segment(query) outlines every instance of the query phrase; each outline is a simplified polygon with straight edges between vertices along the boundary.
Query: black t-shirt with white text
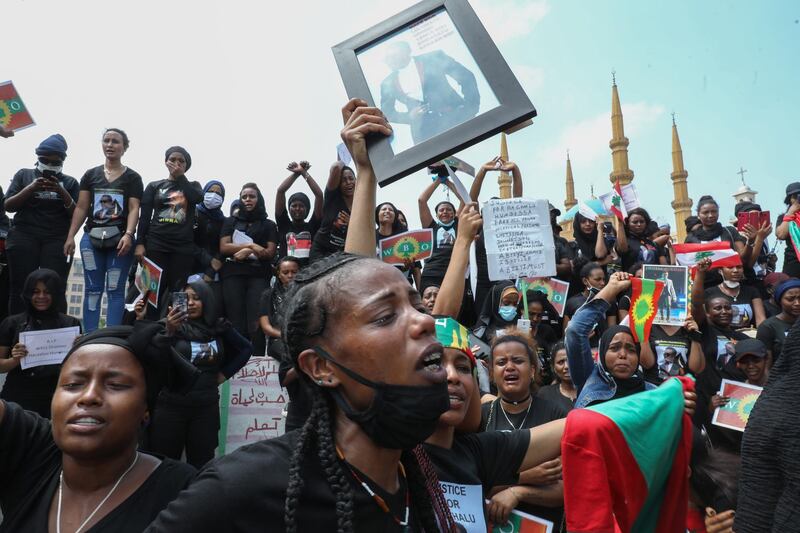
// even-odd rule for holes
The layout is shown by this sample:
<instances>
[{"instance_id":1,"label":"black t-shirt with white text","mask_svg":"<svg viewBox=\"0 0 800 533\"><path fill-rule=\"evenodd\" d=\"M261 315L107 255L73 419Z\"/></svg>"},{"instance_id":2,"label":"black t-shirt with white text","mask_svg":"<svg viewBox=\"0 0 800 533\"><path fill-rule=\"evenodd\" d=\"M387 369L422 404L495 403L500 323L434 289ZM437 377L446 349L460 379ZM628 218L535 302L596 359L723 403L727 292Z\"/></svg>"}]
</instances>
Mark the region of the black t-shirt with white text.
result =
<instances>
[{"instance_id":1,"label":"black t-shirt with white text","mask_svg":"<svg viewBox=\"0 0 800 533\"><path fill-rule=\"evenodd\" d=\"M144 244L147 251L155 251L169 253L186 253L190 254L194 252L194 239L195 207L203 198L202 186L197 182L189 182L184 175L176 179L165 179L149 183L142 196L141 211L137 234L137 244Z\"/></svg>"}]
</instances>

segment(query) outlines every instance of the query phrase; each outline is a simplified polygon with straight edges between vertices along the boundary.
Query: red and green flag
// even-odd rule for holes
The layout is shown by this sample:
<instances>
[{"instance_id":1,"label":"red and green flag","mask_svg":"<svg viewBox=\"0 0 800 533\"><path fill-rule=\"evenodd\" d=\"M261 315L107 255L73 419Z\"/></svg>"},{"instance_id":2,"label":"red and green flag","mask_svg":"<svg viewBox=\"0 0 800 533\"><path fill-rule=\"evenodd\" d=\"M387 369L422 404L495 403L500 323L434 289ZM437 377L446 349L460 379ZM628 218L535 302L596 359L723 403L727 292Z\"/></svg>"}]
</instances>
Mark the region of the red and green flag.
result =
<instances>
[{"instance_id":1,"label":"red and green flag","mask_svg":"<svg viewBox=\"0 0 800 533\"><path fill-rule=\"evenodd\" d=\"M8 81L0 83L0 125L9 130L16 131L29 127L35 124L32 118L11 81Z\"/></svg>"},{"instance_id":2,"label":"red and green flag","mask_svg":"<svg viewBox=\"0 0 800 533\"><path fill-rule=\"evenodd\" d=\"M792 220L789 221L789 239L791 243L794 250L795 254L800 262L800 213L795 213Z\"/></svg>"},{"instance_id":3,"label":"red and green flag","mask_svg":"<svg viewBox=\"0 0 800 533\"><path fill-rule=\"evenodd\" d=\"M658 388L586 408L572 410L568 415L562 441L562 462L567 530L573 533L672 533L685 531L688 502L688 470L692 440L691 420L684 412L684 390L694 390L694 382L688 377L670 378Z\"/></svg>"},{"instance_id":4,"label":"red and green flag","mask_svg":"<svg viewBox=\"0 0 800 533\"><path fill-rule=\"evenodd\" d=\"M632 294L629 315L630 328L633 334L635 341L640 343L648 341L652 325L657 313L658 302L665 284L661 281L630 277Z\"/></svg>"},{"instance_id":5,"label":"red and green flag","mask_svg":"<svg viewBox=\"0 0 800 533\"><path fill-rule=\"evenodd\" d=\"M764 388L741 382L726 379L722 379L720 388L719 395L723 397L729 398L728 403L715 409L712 419L712 424L734 430L744 432L752 409Z\"/></svg>"},{"instance_id":6,"label":"red and green flag","mask_svg":"<svg viewBox=\"0 0 800 533\"><path fill-rule=\"evenodd\" d=\"M403 264L408 261L415 261L425 259L431 256L433 248L433 233L431 228L426 229L416 230L406 232L387 238L381 239L379 243L379 249L380 259L384 262L391 264Z\"/></svg>"}]
</instances>

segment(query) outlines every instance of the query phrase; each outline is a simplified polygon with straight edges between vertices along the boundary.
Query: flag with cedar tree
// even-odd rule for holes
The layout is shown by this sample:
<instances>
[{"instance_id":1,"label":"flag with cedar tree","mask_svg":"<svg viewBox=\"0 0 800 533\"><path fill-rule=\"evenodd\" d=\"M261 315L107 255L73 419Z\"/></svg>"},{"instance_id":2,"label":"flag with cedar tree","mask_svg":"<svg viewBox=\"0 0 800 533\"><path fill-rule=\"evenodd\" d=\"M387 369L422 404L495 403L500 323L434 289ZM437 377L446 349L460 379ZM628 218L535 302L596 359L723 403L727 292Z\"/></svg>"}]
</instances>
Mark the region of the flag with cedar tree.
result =
<instances>
[{"instance_id":1,"label":"flag with cedar tree","mask_svg":"<svg viewBox=\"0 0 800 533\"><path fill-rule=\"evenodd\" d=\"M632 294L629 315L630 328L633 334L635 341L641 343L648 341L652 325L657 313L658 302L665 284L661 281L630 277Z\"/></svg>"},{"instance_id":2,"label":"flag with cedar tree","mask_svg":"<svg viewBox=\"0 0 800 533\"><path fill-rule=\"evenodd\" d=\"M624 222L624 220L627 216L627 212L622 194L622 189L619 180L617 179L612 190L610 210L620 221Z\"/></svg>"}]
</instances>

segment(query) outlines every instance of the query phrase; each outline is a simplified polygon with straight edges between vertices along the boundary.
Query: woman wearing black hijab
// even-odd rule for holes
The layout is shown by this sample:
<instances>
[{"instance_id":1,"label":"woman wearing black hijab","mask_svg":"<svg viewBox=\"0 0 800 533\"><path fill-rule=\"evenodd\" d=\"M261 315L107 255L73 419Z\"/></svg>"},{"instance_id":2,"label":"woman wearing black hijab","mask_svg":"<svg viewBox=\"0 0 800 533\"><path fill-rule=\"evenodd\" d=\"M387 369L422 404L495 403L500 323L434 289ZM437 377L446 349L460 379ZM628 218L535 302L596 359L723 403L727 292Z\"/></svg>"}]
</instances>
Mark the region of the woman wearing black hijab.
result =
<instances>
[{"instance_id":1,"label":"woman wearing black hijab","mask_svg":"<svg viewBox=\"0 0 800 533\"><path fill-rule=\"evenodd\" d=\"M220 252L226 259L222 269L224 304L229 319L240 334L253 342L255 354L262 355L266 352L265 339L259 328L259 301L272 276L271 262L277 251L278 233L276 223L268 219L263 196L255 183L246 183L239 194L240 208L235 214L226 220L221 231Z\"/></svg>"},{"instance_id":2,"label":"woman wearing black hijab","mask_svg":"<svg viewBox=\"0 0 800 533\"><path fill-rule=\"evenodd\" d=\"M570 373L578 393L575 408L581 408L655 388L652 384L646 382L639 366L639 347L628 327L616 325L608 327L600 338L598 363L594 361L588 335L604 319L609 306L616 301L617 296L630 286L630 274L620 272L612 275L607 285L590 301L583 306L574 316L566 330L566 343Z\"/></svg>"},{"instance_id":3,"label":"woman wearing black hijab","mask_svg":"<svg viewBox=\"0 0 800 533\"><path fill-rule=\"evenodd\" d=\"M589 262L597 262L602 265L604 265L611 261L611 257L606 246L602 231L598 231L598 226L596 221L588 218L576 212L573 223L573 231L575 255L576 259L583 258Z\"/></svg>"},{"instance_id":4,"label":"woman wearing black hijab","mask_svg":"<svg viewBox=\"0 0 800 533\"><path fill-rule=\"evenodd\" d=\"M45 418L50 418L51 408L50 404L57 382L60 365L44 365L23 370L20 363L27 354L27 348L19 342L19 332L56 329L70 327L80 327L80 320L59 312L59 303L64 301L64 290L61 278L56 272L48 269L37 269L28 275L22 290L22 298L25 304L25 312L7 317L0 325L0 372L8 373L0 398L17 403L25 409L33 411Z\"/></svg>"},{"instance_id":5,"label":"woman wearing black hijab","mask_svg":"<svg viewBox=\"0 0 800 533\"><path fill-rule=\"evenodd\" d=\"M167 149L165 156L165 164L169 173L167 178L149 183L143 193L137 234L136 259L141 262L145 256L162 268L161 279L161 296L158 310L165 308L169 293L185 283L192 270L196 248L194 240L194 228L196 205L204 200L203 188L197 181L189 182L185 174L191 167L192 159L187 151L178 145Z\"/></svg>"},{"instance_id":6,"label":"woman wearing black hijab","mask_svg":"<svg viewBox=\"0 0 800 533\"><path fill-rule=\"evenodd\" d=\"M496 283L490 291L484 303L481 313L474 331L475 335L490 344L502 329L516 326L519 313L518 307L520 299L520 295L513 282L507 280Z\"/></svg>"},{"instance_id":7,"label":"woman wearing black hijab","mask_svg":"<svg viewBox=\"0 0 800 533\"><path fill-rule=\"evenodd\" d=\"M187 285L184 289L187 295L188 311L172 308L163 323L173 351L200 370L199 377L189 392L184 395L163 391L159 396L152 423L149 428L148 450L179 460L185 450L187 463L199 469L214 457L220 421L218 385L230 378L245 365L252 352L252 345L226 321L219 319L216 302L211 288L205 282L199 281Z\"/></svg>"},{"instance_id":8,"label":"woman wearing black hijab","mask_svg":"<svg viewBox=\"0 0 800 533\"><path fill-rule=\"evenodd\" d=\"M654 242L649 236L648 229L652 221L647 211L642 208L636 208L629 211L622 232L619 227L617 233L616 250L621 258L623 270L626 270L636 263L640 262L644 264L668 264L668 255L663 247Z\"/></svg>"},{"instance_id":9,"label":"woman wearing black hijab","mask_svg":"<svg viewBox=\"0 0 800 533\"><path fill-rule=\"evenodd\" d=\"M4 515L1 532L39 531L109 533L140 533L169 502L186 486L196 472L191 466L137 451L139 434L148 422L156 396L168 377L171 385L181 388L191 384L194 370L163 354L159 324L143 323L135 328L120 326L98 330L79 339L64 360L52 403L53 423L13 403L0 402L0 501Z\"/></svg>"}]
</instances>

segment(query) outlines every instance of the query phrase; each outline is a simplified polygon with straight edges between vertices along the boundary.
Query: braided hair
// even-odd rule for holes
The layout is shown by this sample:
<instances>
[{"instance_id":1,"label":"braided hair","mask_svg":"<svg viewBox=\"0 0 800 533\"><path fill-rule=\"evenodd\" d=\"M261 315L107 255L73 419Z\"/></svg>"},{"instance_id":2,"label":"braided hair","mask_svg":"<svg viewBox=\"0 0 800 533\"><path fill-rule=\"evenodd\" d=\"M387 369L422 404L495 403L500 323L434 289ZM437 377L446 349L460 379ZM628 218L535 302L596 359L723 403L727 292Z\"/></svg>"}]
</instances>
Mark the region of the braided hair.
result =
<instances>
[{"instance_id":1,"label":"braided hair","mask_svg":"<svg viewBox=\"0 0 800 533\"><path fill-rule=\"evenodd\" d=\"M297 372L310 390L312 402L311 413L300 431L297 445L291 458L284 511L284 520L287 533L298 532L297 512L303 487L302 463L305 457L315 448L327 482L336 498L337 533L349 533L355 530L354 496L350 480L338 457L334 437L334 420L331 396L302 372ZM300 353L314 346L314 340L325 332L329 316L336 313L340 293L337 289L362 261L375 261L367 257L344 253L336 253L313 263L296 275L283 308L283 326L282 337L285 341L287 352L296 368ZM403 451L401 461L406 473L407 486L416 516L426 532L456 531L455 524L442 495L438 479L428 461L428 468L424 468L417 452Z\"/></svg>"}]
</instances>

